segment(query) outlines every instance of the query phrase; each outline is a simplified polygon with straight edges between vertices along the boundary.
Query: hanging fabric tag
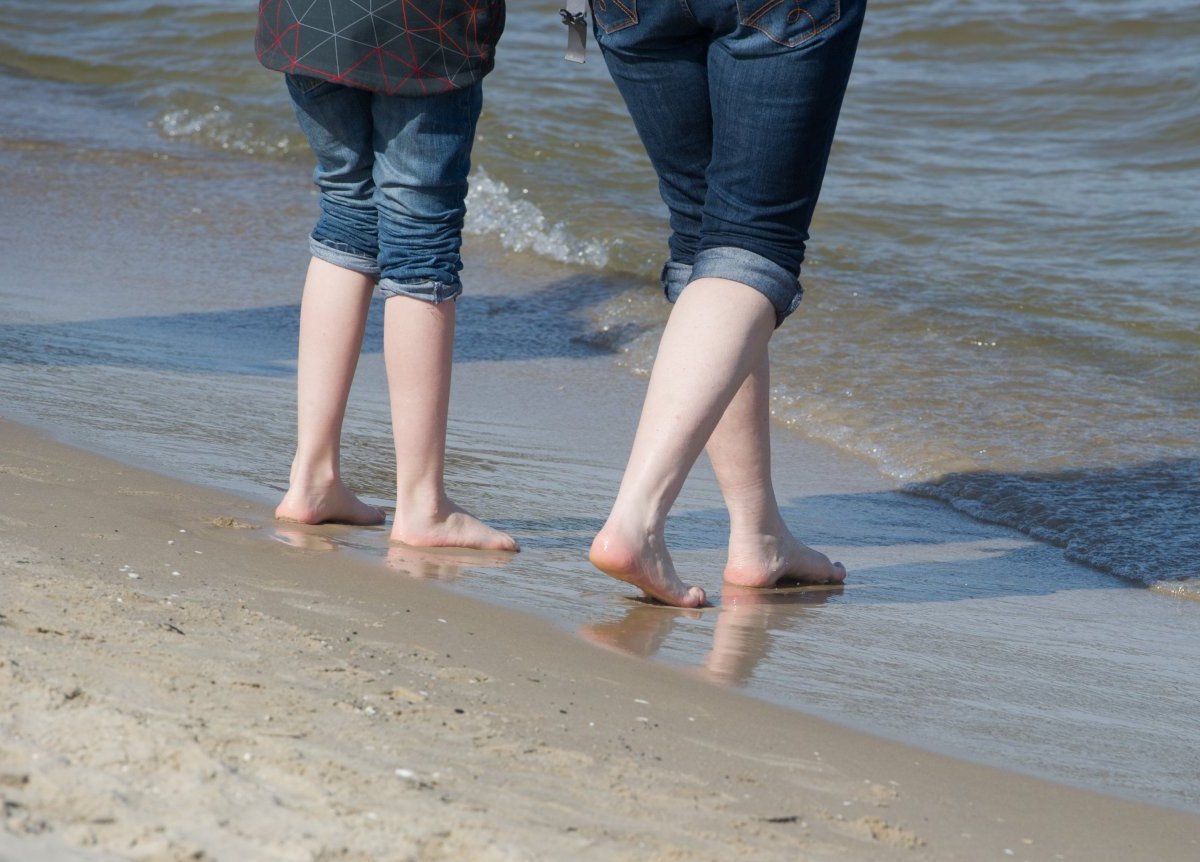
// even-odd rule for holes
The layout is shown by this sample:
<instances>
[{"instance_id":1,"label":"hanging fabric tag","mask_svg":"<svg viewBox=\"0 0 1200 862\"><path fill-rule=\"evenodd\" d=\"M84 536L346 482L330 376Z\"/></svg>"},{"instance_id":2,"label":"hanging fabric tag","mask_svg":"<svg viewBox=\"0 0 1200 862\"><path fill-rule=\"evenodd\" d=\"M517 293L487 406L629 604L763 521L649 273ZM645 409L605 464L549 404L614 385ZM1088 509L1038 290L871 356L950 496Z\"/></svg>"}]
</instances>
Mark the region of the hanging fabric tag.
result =
<instances>
[{"instance_id":1,"label":"hanging fabric tag","mask_svg":"<svg viewBox=\"0 0 1200 862\"><path fill-rule=\"evenodd\" d=\"M568 31L567 49L564 59L574 62L581 63L585 62L587 29L586 0L566 0L566 8L560 9L561 18Z\"/></svg>"}]
</instances>

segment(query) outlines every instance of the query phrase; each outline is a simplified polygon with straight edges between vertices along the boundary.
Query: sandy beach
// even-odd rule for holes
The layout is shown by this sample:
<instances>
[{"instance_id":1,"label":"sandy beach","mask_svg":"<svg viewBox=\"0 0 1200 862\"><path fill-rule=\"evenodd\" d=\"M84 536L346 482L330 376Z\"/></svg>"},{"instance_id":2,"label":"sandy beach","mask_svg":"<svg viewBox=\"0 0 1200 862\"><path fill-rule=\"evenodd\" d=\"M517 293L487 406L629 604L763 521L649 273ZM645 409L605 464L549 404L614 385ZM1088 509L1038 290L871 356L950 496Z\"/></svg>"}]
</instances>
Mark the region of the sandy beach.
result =
<instances>
[{"instance_id":1,"label":"sandy beach","mask_svg":"<svg viewBox=\"0 0 1200 862\"><path fill-rule=\"evenodd\" d=\"M593 646L537 619L485 603L351 555L318 552L322 530L280 533L265 506L165 478L59 444L33 429L3 421L0 463L0 678L7 705L0 723L1 858L8 862L76 860L560 860L852 859L1187 860L1200 853L1200 818L974 765L858 733L694 679L691 675ZM437 554L407 556L407 571L431 574L481 561Z\"/></svg>"}]
</instances>

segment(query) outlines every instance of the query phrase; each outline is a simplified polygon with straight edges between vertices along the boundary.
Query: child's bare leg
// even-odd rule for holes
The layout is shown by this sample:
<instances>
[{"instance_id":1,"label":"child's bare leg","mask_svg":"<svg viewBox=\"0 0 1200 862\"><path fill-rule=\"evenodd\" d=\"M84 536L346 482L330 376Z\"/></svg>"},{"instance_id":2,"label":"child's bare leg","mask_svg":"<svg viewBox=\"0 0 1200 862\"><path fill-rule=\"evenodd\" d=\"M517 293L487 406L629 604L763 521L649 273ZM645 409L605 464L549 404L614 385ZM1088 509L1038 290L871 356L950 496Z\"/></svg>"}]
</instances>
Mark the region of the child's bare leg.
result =
<instances>
[{"instance_id":1,"label":"child's bare leg","mask_svg":"<svg viewBox=\"0 0 1200 862\"><path fill-rule=\"evenodd\" d=\"M385 513L359 500L344 484L340 473L340 440L346 406L361 347L374 280L367 276L315 258L311 260L302 296L297 381L298 407L297 446L290 473L289 489L274 513L279 519L312 524L332 522L362 525L381 524Z\"/></svg>"},{"instance_id":2,"label":"child's bare leg","mask_svg":"<svg viewBox=\"0 0 1200 862\"><path fill-rule=\"evenodd\" d=\"M704 590L684 583L676 573L665 543L665 519L689 472L743 380L764 354L774 327L776 312L760 291L726 279L701 278L688 285L674 307L661 340L633 447L611 514L591 546L590 560L600 569L614 578L633 584L649 596L672 605L694 607L705 603Z\"/></svg>"},{"instance_id":3,"label":"child's bare leg","mask_svg":"<svg viewBox=\"0 0 1200 862\"><path fill-rule=\"evenodd\" d=\"M725 582L744 586L767 587L784 580L812 583L841 583L846 577L845 567L794 539L780 512L771 479L769 414L769 357L764 350L726 410L708 442L707 451L729 509L731 526Z\"/></svg>"},{"instance_id":4,"label":"child's bare leg","mask_svg":"<svg viewBox=\"0 0 1200 862\"><path fill-rule=\"evenodd\" d=\"M386 300L384 344L397 463L397 502L391 540L419 547L456 547L514 551L519 549L513 537L491 528L457 506L445 494L443 480L456 306L452 300L435 304L406 296L392 296Z\"/></svg>"}]
</instances>

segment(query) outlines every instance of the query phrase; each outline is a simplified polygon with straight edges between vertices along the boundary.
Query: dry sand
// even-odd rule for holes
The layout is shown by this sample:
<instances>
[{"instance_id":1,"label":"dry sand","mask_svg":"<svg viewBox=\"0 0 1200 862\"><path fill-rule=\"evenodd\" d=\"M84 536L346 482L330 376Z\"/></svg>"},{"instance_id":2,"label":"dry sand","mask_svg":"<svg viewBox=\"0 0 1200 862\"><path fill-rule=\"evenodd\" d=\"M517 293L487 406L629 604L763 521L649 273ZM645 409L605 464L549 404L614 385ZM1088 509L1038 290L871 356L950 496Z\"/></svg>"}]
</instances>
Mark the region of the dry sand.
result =
<instances>
[{"instance_id":1,"label":"dry sand","mask_svg":"<svg viewBox=\"0 0 1200 862\"><path fill-rule=\"evenodd\" d=\"M0 686L6 701L0 720L0 797L5 803L0 858L8 862L75 860L776 860L1188 860L1200 858L1200 817L1071 789L879 740L710 685L683 673L603 650L532 618L482 603L360 559L316 553L278 542L266 508L67 448L26 427L0 421Z\"/></svg>"}]
</instances>

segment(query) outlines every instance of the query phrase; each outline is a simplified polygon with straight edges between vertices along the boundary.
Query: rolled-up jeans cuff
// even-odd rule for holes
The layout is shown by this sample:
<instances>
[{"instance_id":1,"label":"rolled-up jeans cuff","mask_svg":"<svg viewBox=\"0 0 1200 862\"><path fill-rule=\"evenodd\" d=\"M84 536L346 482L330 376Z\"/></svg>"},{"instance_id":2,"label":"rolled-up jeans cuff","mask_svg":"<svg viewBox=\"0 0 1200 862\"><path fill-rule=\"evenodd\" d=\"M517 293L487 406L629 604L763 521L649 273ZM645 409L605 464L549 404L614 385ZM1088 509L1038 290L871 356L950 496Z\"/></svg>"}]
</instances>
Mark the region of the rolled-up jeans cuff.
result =
<instances>
[{"instance_id":1,"label":"rolled-up jeans cuff","mask_svg":"<svg viewBox=\"0 0 1200 862\"><path fill-rule=\"evenodd\" d=\"M314 236L309 237L309 250L314 257L340 267L378 279L380 271L376 258L357 253L328 243L318 239Z\"/></svg>"},{"instance_id":2,"label":"rolled-up jeans cuff","mask_svg":"<svg viewBox=\"0 0 1200 862\"><path fill-rule=\"evenodd\" d=\"M674 261L668 262L663 271L663 284L668 300L675 302L686 284L701 278L721 278L744 284L762 293L775 308L777 328L799 306L803 291L797 277L781 266L757 253L736 247L722 246L701 250L691 266Z\"/></svg>"},{"instance_id":3,"label":"rolled-up jeans cuff","mask_svg":"<svg viewBox=\"0 0 1200 862\"><path fill-rule=\"evenodd\" d=\"M395 296L404 296L421 300L435 304L456 299L462 292L461 281L449 284L430 279L419 279L408 281L387 278L379 282L380 291L385 299Z\"/></svg>"},{"instance_id":4,"label":"rolled-up jeans cuff","mask_svg":"<svg viewBox=\"0 0 1200 862\"><path fill-rule=\"evenodd\" d=\"M683 289L692 279L692 265L673 260L668 260L662 269L661 280L664 293L668 301L672 303L676 302Z\"/></svg>"}]
</instances>

